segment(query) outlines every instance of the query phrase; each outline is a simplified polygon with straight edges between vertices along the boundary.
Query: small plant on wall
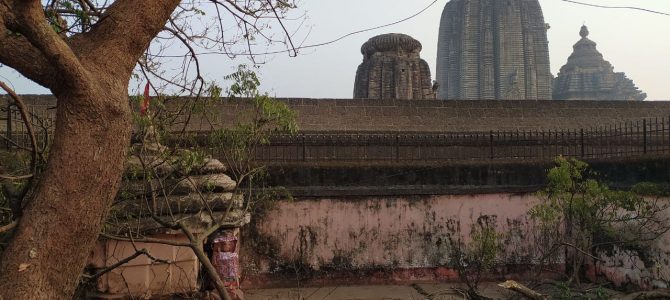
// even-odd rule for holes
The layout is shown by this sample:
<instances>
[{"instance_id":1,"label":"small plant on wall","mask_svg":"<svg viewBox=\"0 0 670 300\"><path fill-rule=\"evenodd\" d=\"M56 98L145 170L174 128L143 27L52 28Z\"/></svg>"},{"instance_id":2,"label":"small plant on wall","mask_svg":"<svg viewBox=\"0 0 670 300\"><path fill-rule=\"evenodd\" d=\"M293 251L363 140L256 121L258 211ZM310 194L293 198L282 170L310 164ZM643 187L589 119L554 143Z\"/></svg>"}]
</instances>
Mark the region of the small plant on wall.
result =
<instances>
[{"instance_id":1,"label":"small plant on wall","mask_svg":"<svg viewBox=\"0 0 670 300\"><path fill-rule=\"evenodd\" d=\"M479 284L484 275L492 273L499 264L499 255L503 249L501 234L496 231L496 227L497 221L495 216L484 215L479 217L470 229L469 240L462 235L459 222L450 220L448 228L450 232L447 236L449 243L450 264L457 269L460 280L466 283L468 299L488 299L479 294Z\"/></svg>"}]
</instances>

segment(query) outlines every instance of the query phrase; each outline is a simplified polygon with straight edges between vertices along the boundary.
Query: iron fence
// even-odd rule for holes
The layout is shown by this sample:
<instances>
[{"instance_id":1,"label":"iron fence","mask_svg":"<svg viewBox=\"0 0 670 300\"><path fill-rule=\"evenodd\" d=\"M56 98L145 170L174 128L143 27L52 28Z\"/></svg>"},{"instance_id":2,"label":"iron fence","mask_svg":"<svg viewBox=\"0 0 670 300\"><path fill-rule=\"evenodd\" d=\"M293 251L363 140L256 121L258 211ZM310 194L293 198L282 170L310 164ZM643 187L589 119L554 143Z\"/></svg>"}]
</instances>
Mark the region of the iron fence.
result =
<instances>
[{"instance_id":1,"label":"iron fence","mask_svg":"<svg viewBox=\"0 0 670 300\"><path fill-rule=\"evenodd\" d=\"M19 109L14 104L8 104L0 107L0 148L11 149L21 148L30 149L31 143L26 124L21 116ZM29 121L33 128L35 133L39 148L44 149L50 142L55 124L55 108L45 105L31 105L27 110Z\"/></svg>"},{"instance_id":2,"label":"iron fence","mask_svg":"<svg viewBox=\"0 0 670 300\"><path fill-rule=\"evenodd\" d=\"M565 130L492 131L484 132L434 133L430 132L416 133L378 132L327 133L321 132L274 136L269 144L255 149L254 157L261 163L272 164L347 162L425 162L520 160L550 160L558 156L573 157L585 159L602 159L658 154L670 154L670 117L646 119L635 122L626 122L603 127Z\"/></svg>"},{"instance_id":3,"label":"iron fence","mask_svg":"<svg viewBox=\"0 0 670 300\"><path fill-rule=\"evenodd\" d=\"M634 122L626 122L603 126L579 129L559 130L496 131L439 133L433 132L303 132L296 135L277 135L272 137L270 144L257 148L253 154L258 163L274 165L301 163L418 163L432 163L462 161L548 160L561 156L589 159L602 159L621 158L648 155L670 155L670 117L644 119ZM0 148L30 148L30 141L26 127L17 108L10 104L0 107ZM43 148L50 142L55 122L55 110L48 106L33 105L29 109L30 121L36 131L39 147Z\"/></svg>"}]
</instances>

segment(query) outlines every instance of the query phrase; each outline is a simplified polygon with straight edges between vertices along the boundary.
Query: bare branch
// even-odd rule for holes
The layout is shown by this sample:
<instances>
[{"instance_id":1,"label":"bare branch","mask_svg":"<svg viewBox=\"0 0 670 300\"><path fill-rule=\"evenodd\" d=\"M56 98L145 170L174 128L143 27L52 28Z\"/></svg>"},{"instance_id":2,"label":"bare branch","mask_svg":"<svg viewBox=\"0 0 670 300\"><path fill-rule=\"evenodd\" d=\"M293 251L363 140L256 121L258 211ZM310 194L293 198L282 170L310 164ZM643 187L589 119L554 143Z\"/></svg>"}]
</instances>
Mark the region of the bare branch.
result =
<instances>
[{"instance_id":1,"label":"bare branch","mask_svg":"<svg viewBox=\"0 0 670 300\"><path fill-rule=\"evenodd\" d=\"M271 9L286 35L286 36L293 51L293 53L289 52L289 56L293 57L297 57L297 52L296 48L293 43L291 36L291 35L286 28L275 8L272 4L270 0L266 0Z\"/></svg>"},{"instance_id":2,"label":"bare branch","mask_svg":"<svg viewBox=\"0 0 670 300\"><path fill-rule=\"evenodd\" d=\"M32 174L28 175L15 176L11 176L1 175L0 173L0 179L4 180L8 180L12 181L28 179L33 177L33 175Z\"/></svg>"},{"instance_id":3,"label":"bare branch","mask_svg":"<svg viewBox=\"0 0 670 300\"><path fill-rule=\"evenodd\" d=\"M192 247L189 243L178 242L170 240L159 239L153 238L131 238L116 236L104 233L100 233L101 237L113 240L132 242L138 242L151 243L162 244L180 247Z\"/></svg>"},{"instance_id":4,"label":"bare branch","mask_svg":"<svg viewBox=\"0 0 670 300\"><path fill-rule=\"evenodd\" d=\"M11 144L12 146L17 148L17 149L29 152L32 150L19 144L15 141L2 134L0 134L0 139L1 139Z\"/></svg>"},{"instance_id":5,"label":"bare branch","mask_svg":"<svg viewBox=\"0 0 670 300\"><path fill-rule=\"evenodd\" d=\"M0 227L0 234L3 233L7 232L13 229L14 228L18 225L18 221L14 220L16 221L11 222L10 224L6 225Z\"/></svg>"},{"instance_id":6,"label":"bare branch","mask_svg":"<svg viewBox=\"0 0 670 300\"><path fill-rule=\"evenodd\" d=\"M109 266L101 270L95 274L93 275L88 276L84 275L88 280L95 280L101 276L127 263L141 255L147 255L148 251L145 248L138 250L133 254L121 260L116 263Z\"/></svg>"}]
</instances>

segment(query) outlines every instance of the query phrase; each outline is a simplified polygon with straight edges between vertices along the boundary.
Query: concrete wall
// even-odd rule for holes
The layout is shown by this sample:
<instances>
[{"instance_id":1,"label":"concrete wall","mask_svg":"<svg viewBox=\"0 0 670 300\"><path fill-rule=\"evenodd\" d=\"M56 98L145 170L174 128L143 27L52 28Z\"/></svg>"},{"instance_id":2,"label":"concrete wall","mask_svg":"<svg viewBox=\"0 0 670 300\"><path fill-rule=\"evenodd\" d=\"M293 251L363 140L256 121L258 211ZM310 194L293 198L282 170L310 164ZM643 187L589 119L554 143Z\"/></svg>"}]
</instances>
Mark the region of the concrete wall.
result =
<instances>
[{"instance_id":1,"label":"concrete wall","mask_svg":"<svg viewBox=\"0 0 670 300\"><path fill-rule=\"evenodd\" d=\"M510 276L522 276L550 244L552 237L540 232L526 215L527 211L540 200L535 194L494 193L474 195L442 195L438 196L306 198L290 202L282 202L264 216L257 218L256 224L246 238L246 282L255 285L292 285L299 279L309 284L332 283L341 280L351 283L364 283L459 280L450 263L448 235L460 232L467 243L471 228L483 214L494 220L504 246L498 258L503 263L493 276L500 279ZM670 234L666 234L655 243L657 266L645 266L637 256L631 258L618 250L606 257L606 263L599 265L598 271L621 285L630 282L643 286L665 286L670 279L669 257L667 253L670 249ZM560 256L554 262L560 264Z\"/></svg>"}]
</instances>

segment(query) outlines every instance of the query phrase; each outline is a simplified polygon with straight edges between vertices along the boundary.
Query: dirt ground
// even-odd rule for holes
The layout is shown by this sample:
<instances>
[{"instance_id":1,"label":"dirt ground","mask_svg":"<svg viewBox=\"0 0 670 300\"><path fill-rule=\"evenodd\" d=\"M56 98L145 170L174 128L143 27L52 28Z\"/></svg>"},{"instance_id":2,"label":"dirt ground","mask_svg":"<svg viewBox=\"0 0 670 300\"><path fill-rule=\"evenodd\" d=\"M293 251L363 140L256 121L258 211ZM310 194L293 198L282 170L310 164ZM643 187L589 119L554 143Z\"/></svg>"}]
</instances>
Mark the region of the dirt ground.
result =
<instances>
[{"instance_id":1,"label":"dirt ground","mask_svg":"<svg viewBox=\"0 0 670 300\"><path fill-rule=\"evenodd\" d=\"M465 286L458 284L447 283L443 284L416 284L408 286L394 285L350 286L315 287L305 288L247 290L245 294L247 300L406 300L421 300L425 299L436 300L460 300L465 298L461 291ZM552 295L554 299L607 299L621 294L614 291L599 287L586 287L576 291L568 289L559 285L544 284L534 288L539 292ZM480 288L481 294L492 299L523 299L520 295L497 286L497 283L481 283Z\"/></svg>"}]
</instances>

